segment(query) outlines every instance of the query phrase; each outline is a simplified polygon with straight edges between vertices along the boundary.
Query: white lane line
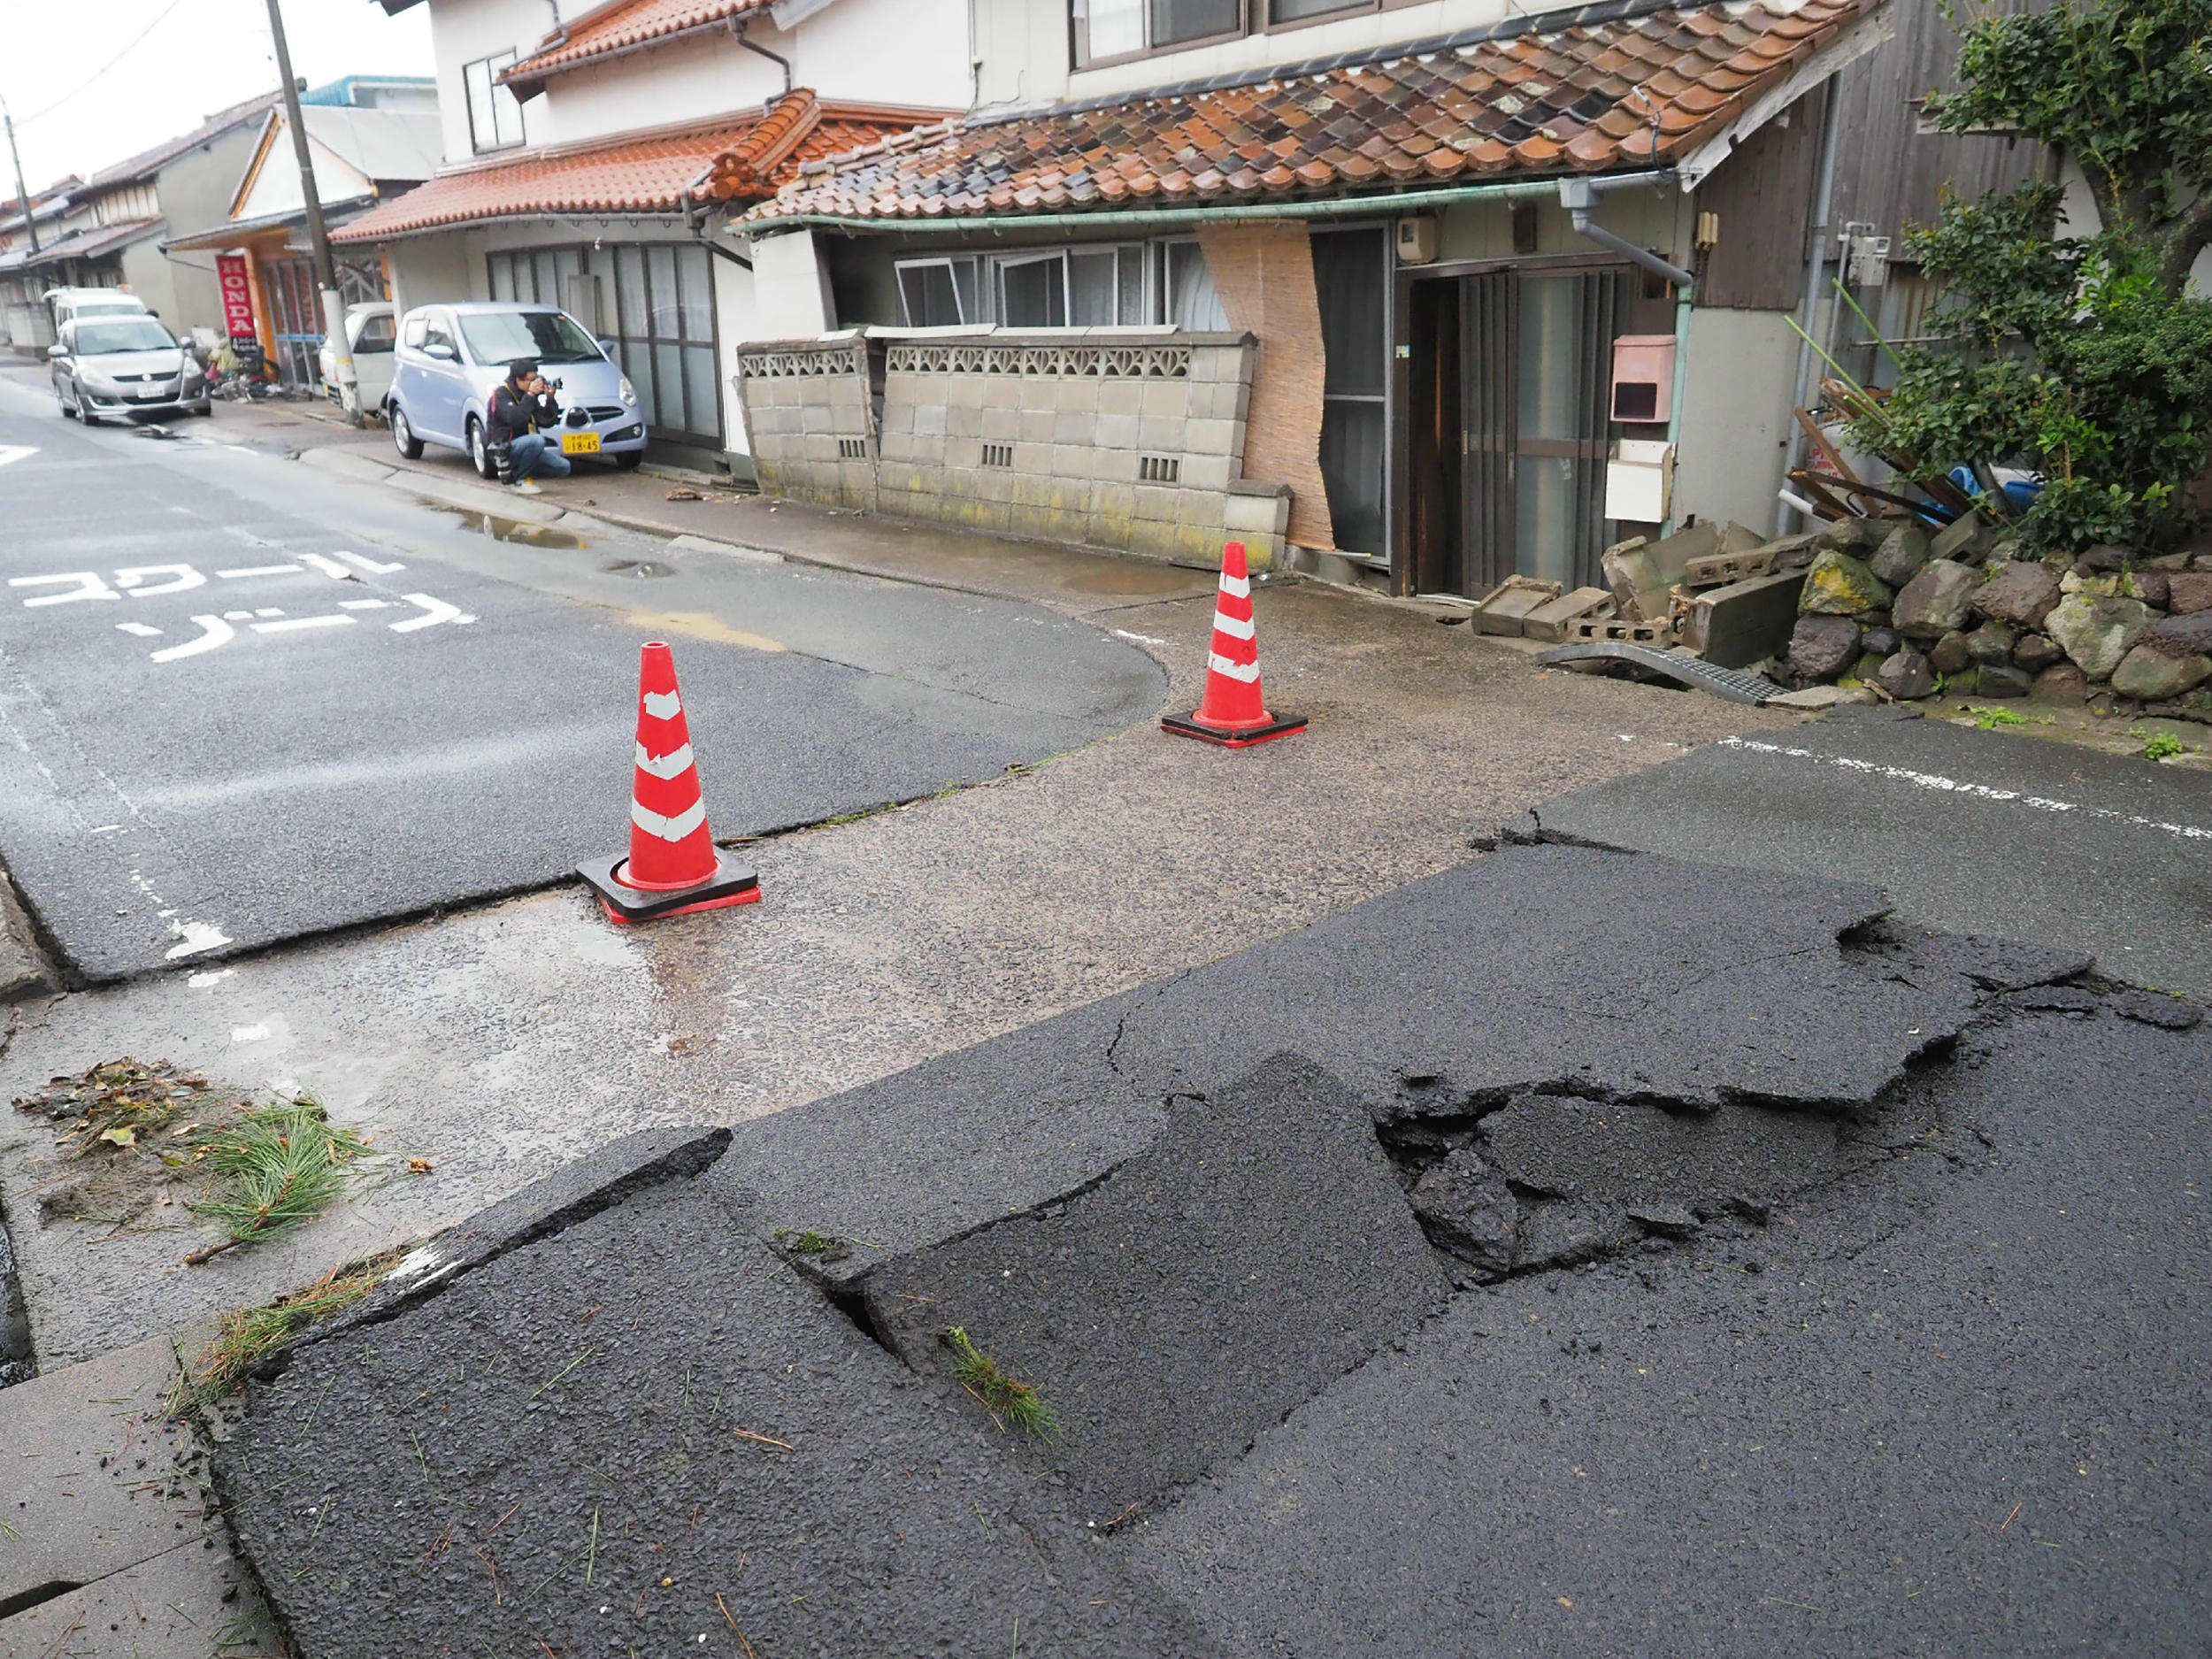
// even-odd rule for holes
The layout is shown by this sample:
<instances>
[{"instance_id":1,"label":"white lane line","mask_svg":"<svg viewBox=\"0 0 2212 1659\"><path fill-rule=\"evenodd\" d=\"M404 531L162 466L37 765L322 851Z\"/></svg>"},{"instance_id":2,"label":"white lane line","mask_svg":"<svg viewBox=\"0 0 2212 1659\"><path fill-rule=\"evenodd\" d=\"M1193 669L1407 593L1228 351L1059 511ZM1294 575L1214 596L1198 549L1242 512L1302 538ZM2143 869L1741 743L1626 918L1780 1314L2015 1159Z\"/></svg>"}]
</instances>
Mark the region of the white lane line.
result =
<instances>
[{"instance_id":1,"label":"white lane line","mask_svg":"<svg viewBox=\"0 0 2212 1659\"><path fill-rule=\"evenodd\" d=\"M22 460L38 452L37 448L29 446L0 445L0 466L4 466Z\"/></svg>"},{"instance_id":2,"label":"white lane line","mask_svg":"<svg viewBox=\"0 0 2212 1659\"><path fill-rule=\"evenodd\" d=\"M343 615L323 615L252 624L252 631L265 634L282 633L351 625L354 621L353 617Z\"/></svg>"},{"instance_id":3,"label":"white lane line","mask_svg":"<svg viewBox=\"0 0 2212 1659\"><path fill-rule=\"evenodd\" d=\"M2169 822L2080 803L2055 799L1845 757L1822 755L1806 749L1773 744L1731 736L1718 741L1717 746L1755 753L1806 760L1856 773L1903 782L1931 791L2021 806L2052 814L2078 813L2086 817L2155 830L2191 841L2212 841L2212 829Z\"/></svg>"},{"instance_id":4,"label":"white lane line","mask_svg":"<svg viewBox=\"0 0 2212 1659\"><path fill-rule=\"evenodd\" d=\"M288 573L301 573L304 567L296 562L280 565L219 570L215 572L218 578L228 580L247 579Z\"/></svg>"},{"instance_id":5,"label":"white lane line","mask_svg":"<svg viewBox=\"0 0 2212 1659\"><path fill-rule=\"evenodd\" d=\"M126 622L116 625L119 630L136 637L150 638L161 636L162 629L138 622Z\"/></svg>"},{"instance_id":6,"label":"white lane line","mask_svg":"<svg viewBox=\"0 0 2212 1659\"><path fill-rule=\"evenodd\" d=\"M340 609L347 611L369 610L389 608L391 602L380 599L365 599L340 602Z\"/></svg>"}]
</instances>

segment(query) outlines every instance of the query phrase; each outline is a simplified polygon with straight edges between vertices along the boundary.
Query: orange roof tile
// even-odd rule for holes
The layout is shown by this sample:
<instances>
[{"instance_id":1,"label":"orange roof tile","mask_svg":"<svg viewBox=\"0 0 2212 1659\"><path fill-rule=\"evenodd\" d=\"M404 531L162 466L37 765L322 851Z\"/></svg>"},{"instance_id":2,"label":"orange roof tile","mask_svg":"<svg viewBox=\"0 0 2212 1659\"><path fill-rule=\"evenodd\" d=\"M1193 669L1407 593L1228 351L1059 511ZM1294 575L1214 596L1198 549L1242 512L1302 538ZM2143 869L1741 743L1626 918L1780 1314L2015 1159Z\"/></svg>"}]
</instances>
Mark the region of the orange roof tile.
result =
<instances>
[{"instance_id":1,"label":"orange roof tile","mask_svg":"<svg viewBox=\"0 0 2212 1659\"><path fill-rule=\"evenodd\" d=\"M1278 66L1266 80L1167 88L1130 102L922 128L799 170L800 178L746 214L752 221L800 216L889 219L1078 209L1167 196L1179 206L1270 196L1316 196L1457 177L1640 168L1684 159L1886 0L1734 0L1703 5L1619 0L1568 12L1507 21L1474 35L1391 49L1365 61Z\"/></svg>"},{"instance_id":2,"label":"orange roof tile","mask_svg":"<svg viewBox=\"0 0 2212 1659\"><path fill-rule=\"evenodd\" d=\"M440 174L331 233L333 242L373 242L453 226L505 218L673 212L687 191L698 201L732 202L765 197L781 184L795 180L803 162L883 141L941 112L826 103L807 88L787 94L766 111L728 117L695 127L518 155Z\"/></svg>"},{"instance_id":3,"label":"orange roof tile","mask_svg":"<svg viewBox=\"0 0 2212 1659\"><path fill-rule=\"evenodd\" d=\"M748 14L766 10L771 0L618 0L614 4L580 19L562 36L549 37L539 50L511 66L501 79L522 98L533 96L550 77L595 61L639 50L687 34L721 26Z\"/></svg>"}]
</instances>

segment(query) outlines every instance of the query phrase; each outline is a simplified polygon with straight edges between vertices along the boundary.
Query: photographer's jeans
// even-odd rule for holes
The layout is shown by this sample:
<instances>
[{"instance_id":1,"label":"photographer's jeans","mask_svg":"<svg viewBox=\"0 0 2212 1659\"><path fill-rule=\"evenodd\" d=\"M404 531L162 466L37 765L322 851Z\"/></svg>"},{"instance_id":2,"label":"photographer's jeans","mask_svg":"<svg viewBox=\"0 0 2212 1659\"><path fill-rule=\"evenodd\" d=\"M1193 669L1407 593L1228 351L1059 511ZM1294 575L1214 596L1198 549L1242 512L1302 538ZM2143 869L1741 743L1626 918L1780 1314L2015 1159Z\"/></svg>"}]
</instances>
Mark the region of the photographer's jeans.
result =
<instances>
[{"instance_id":1,"label":"photographer's jeans","mask_svg":"<svg viewBox=\"0 0 2212 1659\"><path fill-rule=\"evenodd\" d=\"M572 463L544 434L531 433L517 435L511 442L513 480L518 483L536 476L557 478L570 476Z\"/></svg>"}]
</instances>

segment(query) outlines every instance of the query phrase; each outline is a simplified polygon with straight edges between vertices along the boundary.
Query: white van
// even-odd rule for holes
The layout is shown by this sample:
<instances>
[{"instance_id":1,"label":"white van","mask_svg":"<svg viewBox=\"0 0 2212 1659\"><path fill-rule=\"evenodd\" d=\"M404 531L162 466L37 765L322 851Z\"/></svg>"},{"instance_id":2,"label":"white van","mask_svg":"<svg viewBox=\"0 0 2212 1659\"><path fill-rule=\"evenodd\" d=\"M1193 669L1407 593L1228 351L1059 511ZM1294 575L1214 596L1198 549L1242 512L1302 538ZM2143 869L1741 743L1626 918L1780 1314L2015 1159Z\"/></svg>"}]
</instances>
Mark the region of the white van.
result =
<instances>
[{"instance_id":1,"label":"white van","mask_svg":"<svg viewBox=\"0 0 2212 1659\"><path fill-rule=\"evenodd\" d=\"M137 296L124 289L110 288L58 288L47 290L42 296L58 334L65 325L80 317L145 315L149 309Z\"/></svg>"}]
</instances>

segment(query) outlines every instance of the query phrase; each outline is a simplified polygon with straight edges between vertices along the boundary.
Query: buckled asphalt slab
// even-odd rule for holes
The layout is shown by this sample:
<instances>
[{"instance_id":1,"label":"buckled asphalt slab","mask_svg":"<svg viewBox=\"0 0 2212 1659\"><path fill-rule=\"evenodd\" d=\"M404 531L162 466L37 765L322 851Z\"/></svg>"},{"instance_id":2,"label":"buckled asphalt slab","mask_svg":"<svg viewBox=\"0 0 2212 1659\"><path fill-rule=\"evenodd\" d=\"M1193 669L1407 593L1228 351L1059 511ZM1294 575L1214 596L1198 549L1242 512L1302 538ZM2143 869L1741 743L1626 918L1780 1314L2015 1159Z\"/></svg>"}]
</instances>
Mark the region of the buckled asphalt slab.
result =
<instances>
[{"instance_id":1,"label":"buckled asphalt slab","mask_svg":"<svg viewBox=\"0 0 2212 1659\"><path fill-rule=\"evenodd\" d=\"M2186 1652L2212 1602L2186 1552L2204 1517L2207 1310L2205 1033L2187 1006L2078 982L2079 956L1926 935L1853 887L1550 845L1506 850L1220 962L735 1131L719 1159L594 1211L576 1194L520 1205L533 1237L272 1365L217 1461L243 1543L307 1658L434 1647L455 1630L491 1632L493 1651L995 1651L1018 1613L1038 1653L1972 1651L1995 1629L2017 1650L2089 1640L2147 1654ZM1405 1267L1413 1178L1352 1135L1362 1112L1385 1137L1455 1138L1517 1170L1516 1202L1635 1201L1647 1221L1581 1253L1538 1258L1424 1315L1445 1258ZM977 1346L1068 1415L1059 1441L1002 1432L928 1344L970 1317ZM1617 1138L1585 1132L1531 1146L1520 1114L1664 1113L1675 1162L1648 1189L1620 1186ZM1265 1287L1294 1348L1302 1319L1327 1333L1295 1367L1266 1363L1250 1286ZM1248 1264L1297 1226L1302 1202L1332 1217L1306 1248L1338 1260ZM1402 1300L1351 1329L1329 1300L1381 1280ZM809 1230L850 1252L795 1270L773 1247ZM1134 1490L1165 1494L1133 1515L1094 1509ZM1128 1376L1156 1331L1158 1376Z\"/></svg>"},{"instance_id":2,"label":"buckled asphalt slab","mask_svg":"<svg viewBox=\"0 0 2212 1659\"><path fill-rule=\"evenodd\" d=\"M2002 932L2092 953L2105 972L2135 983L2212 995L2212 774L1881 710L1843 710L1787 737L1751 733L1701 749L1631 778L1612 780L1547 801L1538 812L1543 834L1688 858L1876 883L1908 912L1933 927Z\"/></svg>"}]
</instances>

